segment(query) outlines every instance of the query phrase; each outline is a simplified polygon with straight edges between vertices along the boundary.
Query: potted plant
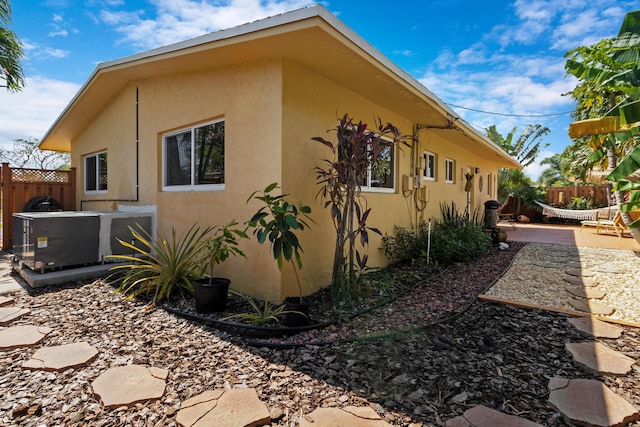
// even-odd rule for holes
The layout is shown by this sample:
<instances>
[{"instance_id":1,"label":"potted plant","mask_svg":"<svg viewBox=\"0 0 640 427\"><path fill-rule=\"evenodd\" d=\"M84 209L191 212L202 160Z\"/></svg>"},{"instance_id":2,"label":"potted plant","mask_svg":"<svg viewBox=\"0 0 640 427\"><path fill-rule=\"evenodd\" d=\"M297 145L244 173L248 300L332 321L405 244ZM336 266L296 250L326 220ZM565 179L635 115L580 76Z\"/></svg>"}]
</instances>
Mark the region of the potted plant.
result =
<instances>
[{"instance_id":1,"label":"potted plant","mask_svg":"<svg viewBox=\"0 0 640 427\"><path fill-rule=\"evenodd\" d=\"M300 202L296 205L286 201L287 194L274 195L270 193L278 188L277 183L272 183L261 191L256 191L249 196L247 203L253 199L259 200L263 204L247 223L249 227L254 228L253 233L261 245L268 241L274 257L277 261L278 267L281 271L285 261L291 264L298 286L299 296L285 298L288 313L285 317L285 323L289 326L303 326L308 324L308 303L304 300L302 288L298 270L302 268L301 255L303 251L295 232L309 228L306 220L311 220L310 215L311 209Z\"/></svg>"},{"instance_id":2,"label":"potted plant","mask_svg":"<svg viewBox=\"0 0 640 427\"><path fill-rule=\"evenodd\" d=\"M235 228L239 224L235 221L231 221L222 227L214 228L210 231L210 235L205 239L200 247L199 257L204 267L202 271L205 277L194 280L195 299L196 311L200 313L215 312L224 311L226 307L228 290L229 290L230 279L221 277L214 277L215 267L219 264L227 259L230 255L239 255L245 257L245 255L238 246L239 240L248 237L245 231Z\"/></svg>"}]
</instances>

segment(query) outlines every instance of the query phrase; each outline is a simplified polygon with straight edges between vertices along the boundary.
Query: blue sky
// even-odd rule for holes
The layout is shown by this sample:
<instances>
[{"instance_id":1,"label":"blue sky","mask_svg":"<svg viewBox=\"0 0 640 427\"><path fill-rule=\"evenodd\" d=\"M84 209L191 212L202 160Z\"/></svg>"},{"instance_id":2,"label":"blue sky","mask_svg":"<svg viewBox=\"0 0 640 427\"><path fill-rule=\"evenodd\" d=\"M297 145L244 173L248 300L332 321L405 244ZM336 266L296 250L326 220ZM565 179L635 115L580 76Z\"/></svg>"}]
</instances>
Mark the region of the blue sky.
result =
<instances>
[{"instance_id":1,"label":"blue sky","mask_svg":"<svg viewBox=\"0 0 640 427\"><path fill-rule=\"evenodd\" d=\"M423 84L480 131L494 123L503 135L517 126L519 131L527 124L541 123L552 130L546 141L550 144L539 159L562 151L569 143L567 131L573 104L570 98L562 95L574 87L575 81L564 74L564 54L572 48L597 42L603 38L615 36L626 12L640 9L640 0L449 0L437 1L397 0L393 2L378 0L361 1L329 0L320 3L391 60ZM98 63L299 8L314 3L300 0L12 0L13 20L11 27L24 43L26 57L23 64L28 86L16 95L0 91L0 144L20 138L41 138L89 76ZM535 179L541 170L535 163L526 172ZM499 113L492 115L471 110Z\"/></svg>"}]
</instances>

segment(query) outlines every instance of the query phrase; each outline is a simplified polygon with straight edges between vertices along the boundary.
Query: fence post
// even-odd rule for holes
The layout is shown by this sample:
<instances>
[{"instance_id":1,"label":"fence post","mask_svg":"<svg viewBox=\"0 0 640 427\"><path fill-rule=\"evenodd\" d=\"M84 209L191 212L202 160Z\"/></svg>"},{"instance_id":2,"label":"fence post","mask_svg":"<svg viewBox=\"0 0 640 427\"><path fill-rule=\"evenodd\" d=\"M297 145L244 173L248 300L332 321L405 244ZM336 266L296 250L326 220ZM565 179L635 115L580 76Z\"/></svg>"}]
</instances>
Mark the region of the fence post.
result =
<instances>
[{"instance_id":1,"label":"fence post","mask_svg":"<svg viewBox=\"0 0 640 427\"><path fill-rule=\"evenodd\" d=\"M69 177L70 183L71 199L71 203L70 210L75 212L77 204L76 189L77 184L76 181L76 176L77 174L76 167L72 167L70 168Z\"/></svg>"},{"instance_id":2,"label":"fence post","mask_svg":"<svg viewBox=\"0 0 640 427\"><path fill-rule=\"evenodd\" d=\"M3 162L2 165L2 184L2 250L9 249L11 246L12 236L6 236L12 232L12 226L10 228L12 211L11 205L12 195L11 193L12 173L9 163Z\"/></svg>"}]
</instances>

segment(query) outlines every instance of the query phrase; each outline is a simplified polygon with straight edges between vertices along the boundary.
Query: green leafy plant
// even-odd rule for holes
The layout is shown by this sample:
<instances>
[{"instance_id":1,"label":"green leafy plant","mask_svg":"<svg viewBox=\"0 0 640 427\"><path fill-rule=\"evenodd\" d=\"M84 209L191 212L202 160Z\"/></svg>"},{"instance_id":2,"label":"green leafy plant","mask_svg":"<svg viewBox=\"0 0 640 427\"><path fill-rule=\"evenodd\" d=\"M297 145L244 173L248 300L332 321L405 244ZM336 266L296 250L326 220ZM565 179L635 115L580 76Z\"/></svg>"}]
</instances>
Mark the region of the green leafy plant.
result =
<instances>
[{"instance_id":1,"label":"green leafy plant","mask_svg":"<svg viewBox=\"0 0 640 427\"><path fill-rule=\"evenodd\" d=\"M277 261L278 267L281 271L285 261L291 263L298 286L300 301L302 301L303 293L298 270L302 268L302 256L303 250L296 233L310 227L306 221L313 221L310 217L311 209L300 202L296 205L286 201L287 194L274 195L270 193L279 188L277 183L272 183L261 191L256 191L249 196L247 203L254 199L262 202L263 206L257 211L247 223L248 227L253 228L253 232L259 243L263 244L268 241L273 255Z\"/></svg>"},{"instance_id":2,"label":"green leafy plant","mask_svg":"<svg viewBox=\"0 0 640 427\"><path fill-rule=\"evenodd\" d=\"M316 167L317 182L321 187L318 194L325 201L324 207L330 209L331 217L336 233L336 239L332 275L332 294L335 300L343 301L362 296L367 290L367 282L362 280L362 273L367 270L369 231L381 235L380 230L367 225L371 210L361 192L362 185L366 181L369 171L380 167L386 171L384 163L384 153L390 149L393 150L401 138L399 130L390 123L384 124L378 119L377 130L369 130L366 123L356 122L346 114L337 122L336 133L337 143L333 143L321 137L313 137L312 140L319 142L331 150L333 157L324 161L325 167ZM366 250L362 252L357 249L357 241Z\"/></svg>"},{"instance_id":3,"label":"green leafy plant","mask_svg":"<svg viewBox=\"0 0 640 427\"><path fill-rule=\"evenodd\" d=\"M488 253L492 245L491 237L484 233L477 209L468 220L465 213L459 211L454 202L447 204L440 204L442 220L435 222L432 234L430 260L441 265L449 265L456 262L467 262L477 257Z\"/></svg>"},{"instance_id":4,"label":"green leafy plant","mask_svg":"<svg viewBox=\"0 0 640 427\"><path fill-rule=\"evenodd\" d=\"M455 204L440 204L441 214L441 219L434 222L431 231L431 245L428 249L429 230L428 223L422 222L415 228L407 229L396 227L396 236L388 236L383 240L385 252L388 258L395 262L413 261L427 258L427 253L429 249L429 263L439 266L446 266L456 262L465 262L487 253L492 246L491 237L483 231L478 211L474 211L471 217L467 218L466 212L460 212Z\"/></svg>"},{"instance_id":5,"label":"green leafy plant","mask_svg":"<svg viewBox=\"0 0 640 427\"><path fill-rule=\"evenodd\" d=\"M249 313L239 313L224 318L224 320L239 319L256 325L261 326L271 323L277 323L280 319L280 317L292 312L286 310L286 305L281 305L277 306L269 301L266 297L261 305L253 298L247 295L243 295L247 302L252 307L253 311Z\"/></svg>"},{"instance_id":6,"label":"green leafy plant","mask_svg":"<svg viewBox=\"0 0 640 427\"><path fill-rule=\"evenodd\" d=\"M593 201L594 200L590 199L577 196L579 197L573 197L564 205L565 209L579 210L592 209L594 208Z\"/></svg>"},{"instance_id":7,"label":"green leafy plant","mask_svg":"<svg viewBox=\"0 0 640 427\"><path fill-rule=\"evenodd\" d=\"M203 262L206 267L208 276L211 284L211 279L213 279L215 267L227 259L230 255L246 257L242 250L238 246L240 239L249 239L246 232L237 228L238 223L234 220L221 227L214 227L210 230L210 234L201 246L201 250L199 254Z\"/></svg>"},{"instance_id":8,"label":"green leafy plant","mask_svg":"<svg viewBox=\"0 0 640 427\"><path fill-rule=\"evenodd\" d=\"M420 258L426 257L427 251L428 230L425 222L421 222L415 227L407 228L395 226L395 236L387 235L383 236L383 246L386 256L394 263L410 262Z\"/></svg>"},{"instance_id":9,"label":"green leafy plant","mask_svg":"<svg viewBox=\"0 0 640 427\"><path fill-rule=\"evenodd\" d=\"M108 280L119 281L118 291L130 298L137 297L141 295L153 295L152 305L162 301L177 293L182 297L193 294L193 286L192 282L202 270L201 251L212 228L208 227L202 229L194 223L182 236L177 236L174 228L168 237L160 232L156 240L138 224L136 229L129 227L134 240L140 243L142 248L120 239L121 244L132 251L132 255L113 255L108 258L129 262L111 268L115 273L109 276Z\"/></svg>"},{"instance_id":10,"label":"green leafy plant","mask_svg":"<svg viewBox=\"0 0 640 427\"><path fill-rule=\"evenodd\" d=\"M623 219L630 229L634 238L640 242L640 218L634 220L629 213L632 211L640 209L640 183L628 179L628 177L640 170L640 145L627 155L627 156L607 177L607 179L615 182L614 190L618 192L628 192L628 197L626 202L620 204L620 211ZM624 218L625 214L628 218Z\"/></svg>"}]
</instances>

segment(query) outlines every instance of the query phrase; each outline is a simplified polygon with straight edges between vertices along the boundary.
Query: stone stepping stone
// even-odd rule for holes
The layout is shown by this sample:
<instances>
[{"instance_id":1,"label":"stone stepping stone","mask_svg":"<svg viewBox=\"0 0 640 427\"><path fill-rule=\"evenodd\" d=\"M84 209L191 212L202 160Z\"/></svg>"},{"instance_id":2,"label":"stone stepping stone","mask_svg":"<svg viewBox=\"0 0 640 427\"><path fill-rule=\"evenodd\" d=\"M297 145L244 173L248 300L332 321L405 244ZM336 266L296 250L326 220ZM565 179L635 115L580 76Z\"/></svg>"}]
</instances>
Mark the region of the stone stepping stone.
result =
<instances>
[{"instance_id":1,"label":"stone stepping stone","mask_svg":"<svg viewBox=\"0 0 640 427\"><path fill-rule=\"evenodd\" d=\"M620 327L600 320L587 317L581 317L577 318L573 318L567 319L567 322L574 326L578 330L596 338L603 338L616 339L621 336L624 329Z\"/></svg>"},{"instance_id":2,"label":"stone stepping stone","mask_svg":"<svg viewBox=\"0 0 640 427\"><path fill-rule=\"evenodd\" d=\"M22 325L18 326L15 326L0 330L0 348L7 349L19 347L31 346L35 345L44 339L46 335L53 331L53 329L46 327L31 325Z\"/></svg>"},{"instance_id":3,"label":"stone stepping stone","mask_svg":"<svg viewBox=\"0 0 640 427\"><path fill-rule=\"evenodd\" d=\"M596 268L595 271L608 274L623 274L627 271L615 269L609 268Z\"/></svg>"},{"instance_id":4,"label":"stone stepping stone","mask_svg":"<svg viewBox=\"0 0 640 427\"><path fill-rule=\"evenodd\" d=\"M583 287L593 287L598 286L599 283L596 280L588 278L583 278L572 276L568 276L570 277L564 277L564 280L569 283L576 286Z\"/></svg>"},{"instance_id":5,"label":"stone stepping stone","mask_svg":"<svg viewBox=\"0 0 640 427\"><path fill-rule=\"evenodd\" d=\"M9 297L3 296L4 297L0 297L0 307L3 307L11 305L14 303L14 299L13 297Z\"/></svg>"},{"instance_id":6,"label":"stone stepping stone","mask_svg":"<svg viewBox=\"0 0 640 427\"><path fill-rule=\"evenodd\" d=\"M122 406L129 406L135 403L158 399L163 395L165 390L168 371L164 369L153 367L146 367L139 365L129 365L111 368L99 375L92 384L93 392L101 401L105 407L110 408Z\"/></svg>"},{"instance_id":7,"label":"stone stepping stone","mask_svg":"<svg viewBox=\"0 0 640 427\"><path fill-rule=\"evenodd\" d=\"M97 349L93 347L86 342L79 342L64 345L49 347L44 347L37 350L31 358L22 364L23 369L54 371L59 371L71 368L76 368L86 366L96 358L98 354Z\"/></svg>"},{"instance_id":8,"label":"stone stepping stone","mask_svg":"<svg viewBox=\"0 0 640 427\"><path fill-rule=\"evenodd\" d=\"M580 379L570 379L554 377L550 381L548 387L550 391L548 400L549 404L556 408L567 421L576 425L593 426L622 426L640 419L640 412L629 402L612 391L602 383L596 380Z\"/></svg>"},{"instance_id":9,"label":"stone stepping stone","mask_svg":"<svg viewBox=\"0 0 640 427\"><path fill-rule=\"evenodd\" d=\"M209 426L232 427L256 427L269 424L271 420L268 409L264 403L260 401L254 388L234 389L229 390L219 389L206 391L183 402L176 416L176 424L185 427L205 427Z\"/></svg>"},{"instance_id":10,"label":"stone stepping stone","mask_svg":"<svg viewBox=\"0 0 640 427\"><path fill-rule=\"evenodd\" d=\"M586 341L579 343L566 343L565 347L572 355L575 362L580 365L596 373L607 375L624 375L631 371L634 360L623 354L614 350L599 342L595 341Z\"/></svg>"},{"instance_id":11,"label":"stone stepping stone","mask_svg":"<svg viewBox=\"0 0 640 427\"><path fill-rule=\"evenodd\" d=\"M538 267L545 268L560 268L564 267L565 264L561 263L543 262L532 262L531 264Z\"/></svg>"},{"instance_id":12,"label":"stone stepping stone","mask_svg":"<svg viewBox=\"0 0 640 427\"><path fill-rule=\"evenodd\" d=\"M581 300L569 299L569 304L578 310L587 313L594 315L608 315L612 314L616 309L604 304L593 301L587 300Z\"/></svg>"},{"instance_id":13,"label":"stone stepping stone","mask_svg":"<svg viewBox=\"0 0 640 427\"><path fill-rule=\"evenodd\" d=\"M566 290L573 295L579 297L590 299L601 299L607 295L605 291L592 288L571 287L567 287Z\"/></svg>"},{"instance_id":14,"label":"stone stepping stone","mask_svg":"<svg viewBox=\"0 0 640 427\"><path fill-rule=\"evenodd\" d=\"M344 408L317 408L312 412L300 418L299 423L299 427L334 427L338 426L361 427L391 427L391 425L382 419L375 410L370 407L359 407L349 406Z\"/></svg>"},{"instance_id":15,"label":"stone stepping stone","mask_svg":"<svg viewBox=\"0 0 640 427\"><path fill-rule=\"evenodd\" d=\"M465 411L463 415L451 419L445 422L445 427L532 427L542 427L540 424L512 415L507 414L494 410L482 405L479 405Z\"/></svg>"},{"instance_id":16,"label":"stone stepping stone","mask_svg":"<svg viewBox=\"0 0 640 427\"><path fill-rule=\"evenodd\" d=\"M0 307L0 326L5 326L17 319L21 317L30 313L30 309L25 309L18 307Z\"/></svg>"},{"instance_id":17,"label":"stone stepping stone","mask_svg":"<svg viewBox=\"0 0 640 427\"><path fill-rule=\"evenodd\" d=\"M595 274L594 273L588 270L580 269L569 269L565 271L565 273L571 276L580 277L591 277Z\"/></svg>"}]
</instances>

